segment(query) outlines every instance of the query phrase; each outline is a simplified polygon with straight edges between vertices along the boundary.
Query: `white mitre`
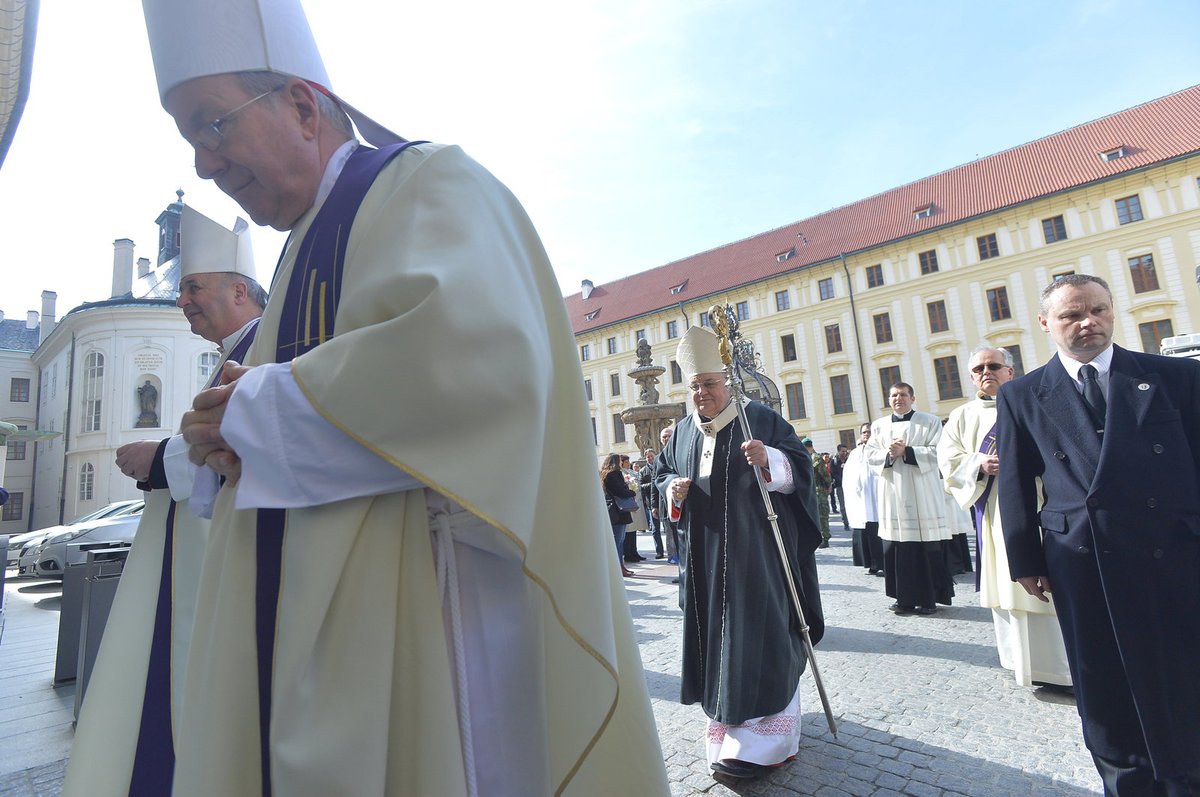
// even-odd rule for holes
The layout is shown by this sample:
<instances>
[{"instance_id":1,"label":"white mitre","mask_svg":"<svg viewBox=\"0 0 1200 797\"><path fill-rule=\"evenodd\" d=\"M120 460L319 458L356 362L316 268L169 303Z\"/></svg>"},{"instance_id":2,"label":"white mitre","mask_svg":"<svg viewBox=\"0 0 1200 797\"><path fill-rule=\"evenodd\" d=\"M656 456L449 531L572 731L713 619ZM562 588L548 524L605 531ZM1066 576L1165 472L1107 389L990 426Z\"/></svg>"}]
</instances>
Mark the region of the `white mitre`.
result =
<instances>
[{"instance_id":1,"label":"white mitre","mask_svg":"<svg viewBox=\"0 0 1200 797\"><path fill-rule=\"evenodd\" d=\"M709 329L698 326L692 326L686 332L677 347L676 360L684 376L689 379L699 374L725 372L725 367L719 352L719 338Z\"/></svg>"},{"instance_id":2,"label":"white mitre","mask_svg":"<svg viewBox=\"0 0 1200 797\"><path fill-rule=\"evenodd\" d=\"M186 205L182 209L180 225L180 278L206 273L223 273L232 272L257 280L248 223L238 216L232 231Z\"/></svg>"},{"instance_id":3,"label":"white mitre","mask_svg":"<svg viewBox=\"0 0 1200 797\"><path fill-rule=\"evenodd\" d=\"M299 0L142 0L161 101L165 104L166 96L171 89L191 79L213 75L246 71L272 71L294 76L322 87L335 97L352 120L365 140L378 147L403 142L402 138L355 109L334 93L311 30Z\"/></svg>"}]
</instances>

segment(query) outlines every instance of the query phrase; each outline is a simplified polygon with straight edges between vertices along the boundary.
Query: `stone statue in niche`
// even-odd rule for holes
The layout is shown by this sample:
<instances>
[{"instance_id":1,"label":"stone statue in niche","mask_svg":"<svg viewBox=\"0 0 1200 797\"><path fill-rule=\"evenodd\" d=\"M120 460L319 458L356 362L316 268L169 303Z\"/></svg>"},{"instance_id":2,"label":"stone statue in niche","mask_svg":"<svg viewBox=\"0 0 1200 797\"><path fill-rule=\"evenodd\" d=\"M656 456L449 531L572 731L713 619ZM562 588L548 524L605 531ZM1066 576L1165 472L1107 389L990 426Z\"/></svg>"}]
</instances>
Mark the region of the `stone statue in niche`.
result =
<instances>
[{"instance_id":1,"label":"stone statue in niche","mask_svg":"<svg viewBox=\"0 0 1200 797\"><path fill-rule=\"evenodd\" d=\"M147 379L142 386L136 389L140 408L140 414L135 425L136 428L157 428L159 424L158 405L158 389Z\"/></svg>"}]
</instances>

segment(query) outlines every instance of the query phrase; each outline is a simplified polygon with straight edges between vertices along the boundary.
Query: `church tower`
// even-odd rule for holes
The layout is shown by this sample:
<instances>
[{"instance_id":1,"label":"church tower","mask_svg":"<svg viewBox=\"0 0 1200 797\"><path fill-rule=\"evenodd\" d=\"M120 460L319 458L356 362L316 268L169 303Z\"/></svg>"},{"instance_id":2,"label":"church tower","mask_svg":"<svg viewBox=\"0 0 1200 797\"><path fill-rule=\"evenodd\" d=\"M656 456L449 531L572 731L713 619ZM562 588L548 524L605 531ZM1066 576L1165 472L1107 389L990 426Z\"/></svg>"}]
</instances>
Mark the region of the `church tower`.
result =
<instances>
[{"instance_id":1,"label":"church tower","mask_svg":"<svg viewBox=\"0 0 1200 797\"><path fill-rule=\"evenodd\" d=\"M157 266L178 256L180 249L180 240L179 236L181 215L183 206L182 198L184 193L180 188L177 192L177 200L169 205L155 220L159 227L159 244Z\"/></svg>"}]
</instances>

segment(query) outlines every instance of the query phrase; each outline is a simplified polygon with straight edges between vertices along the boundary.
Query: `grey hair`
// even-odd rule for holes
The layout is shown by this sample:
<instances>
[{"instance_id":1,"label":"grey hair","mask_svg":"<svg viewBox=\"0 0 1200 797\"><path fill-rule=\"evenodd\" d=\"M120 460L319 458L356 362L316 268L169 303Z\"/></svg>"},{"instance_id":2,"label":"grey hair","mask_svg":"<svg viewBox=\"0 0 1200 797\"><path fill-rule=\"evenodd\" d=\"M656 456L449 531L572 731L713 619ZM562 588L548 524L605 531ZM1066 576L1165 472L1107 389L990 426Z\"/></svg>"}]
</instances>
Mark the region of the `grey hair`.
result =
<instances>
[{"instance_id":1,"label":"grey hair","mask_svg":"<svg viewBox=\"0 0 1200 797\"><path fill-rule=\"evenodd\" d=\"M246 286L249 299L257 306L261 309L264 309L268 301L268 292L255 280L248 277L243 277Z\"/></svg>"},{"instance_id":2,"label":"grey hair","mask_svg":"<svg viewBox=\"0 0 1200 797\"><path fill-rule=\"evenodd\" d=\"M1015 361L1011 353L1005 348L984 343L977 346L970 352L968 362L979 354L986 351L996 351L1001 353L1006 367L1015 368Z\"/></svg>"},{"instance_id":3,"label":"grey hair","mask_svg":"<svg viewBox=\"0 0 1200 797\"><path fill-rule=\"evenodd\" d=\"M238 71L236 75L246 90L252 95L256 95L283 88L293 76L271 71ZM318 89L314 88L317 105L320 115L328 121L336 131L350 138L354 138L353 127L349 118L336 100Z\"/></svg>"},{"instance_id":4,"label":"grey hair","mask_svg":"<svg viewBox=\"0 0 1200 797\"><path fill-rule=\"evenodd\" d=\"M225 272L226 284L228 286L241 282L246 286L248 298L260 309L265 309L268 299L268 293L256 280L243 274L234 272Z\"/></svg>"},{"instance_id":5,"label":"grey hair","mask_svg":"<svg viewBox=\"0 0 1200 797\"><path fill-rule=\"evenodd\" d=\"M1087 284L1096 284L1103 288L1108 295L1111 304L1112 298L1111 289L1105 280L1097 276L1086 274L1069 274L1057 278L1044 288L1040 295L1040 312L1043 316L1047 315L1051 296L1059 289L1065 286L1072 286L1081 287Z\"/></svg>"}]
</instances>

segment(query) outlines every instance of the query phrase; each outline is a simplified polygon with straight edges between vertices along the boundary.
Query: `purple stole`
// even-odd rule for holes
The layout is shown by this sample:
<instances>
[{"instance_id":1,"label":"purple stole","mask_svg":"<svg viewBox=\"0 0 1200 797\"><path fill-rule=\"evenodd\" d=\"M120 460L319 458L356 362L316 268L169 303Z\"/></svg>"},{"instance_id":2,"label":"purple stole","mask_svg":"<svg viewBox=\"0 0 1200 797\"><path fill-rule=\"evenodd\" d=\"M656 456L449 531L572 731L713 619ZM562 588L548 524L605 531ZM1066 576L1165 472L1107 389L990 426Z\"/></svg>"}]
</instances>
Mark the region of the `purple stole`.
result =
<instances>
[{"instance_id":1,"label":"purple stole","mask_svg":"<svg viewBox=\"0 0 1200 797\"><path fill-rule=\"evenodd\" d=\"M139 731L132 770L129 794L133 797L153 797L170 794L175 760L172 721L171 668L173 545L177 504L171 499L168 509L160 579ZM257 331L258 324L257 319L224 359L243 362ZM206 387L216 387L221 377L222 369L218 367Z\"/></svg>"},{"instance_id":2,"label":"purple stole","mask_svg":"<svg viewBox=\"0 0 1200 797\"><path fill-rule=\"evenodd\" d=\"M391 160L410 146L426 142L417 141L398 144L376 150L361 146L351 155L301 243L286 289L277 338L275 363L285 363L314 348L333 336L337 306L340 301L345 252L354 219L364 197L378 175ZM286 509L259 509L257 519L255 601L261 755L262 797L271 796L269 728L275 634L281 574L281 556L286 524Z\"/></svg>"},{"instance_id":3,"label":"purple stole","mask_svg":"<svg viewBox=\"0 0 1200 797\"><path fill-rule=\"evenodd\" d=\"M980 497L972 507L972 512L976 533L976 592L981 589L982 527L986 512L986 505L995 480L995 476L988 476L984 490ZM985 436L979 447L979 452L987 456L995 455L997 451L997 424L995 423Z\"/></svg>"}]
</instances>

